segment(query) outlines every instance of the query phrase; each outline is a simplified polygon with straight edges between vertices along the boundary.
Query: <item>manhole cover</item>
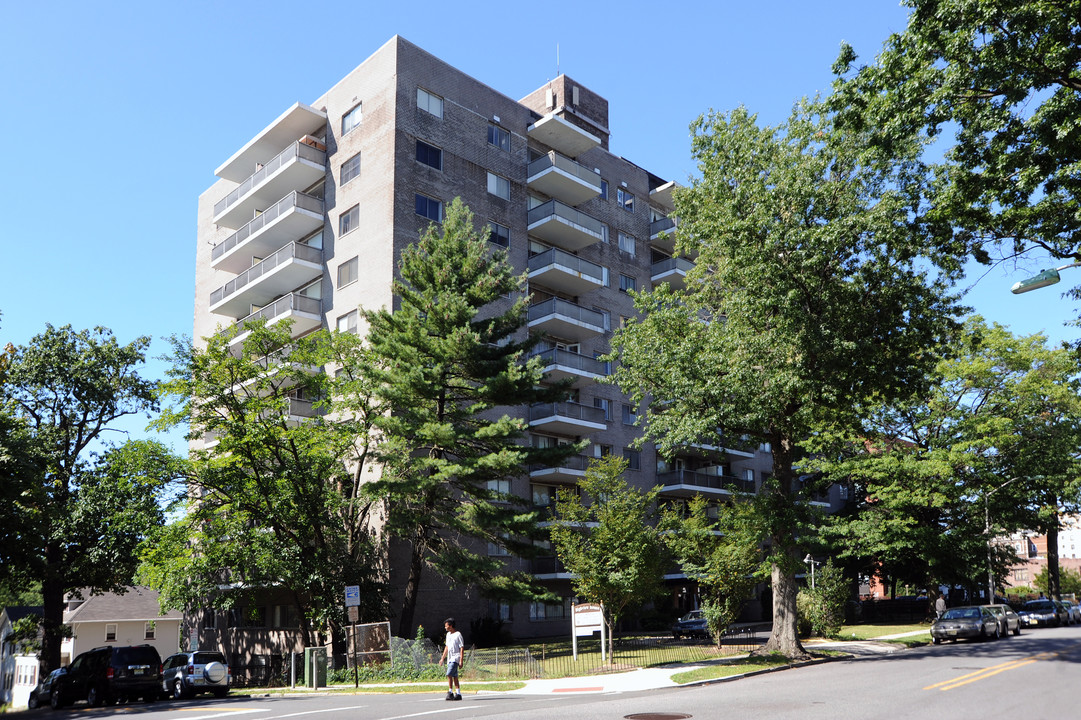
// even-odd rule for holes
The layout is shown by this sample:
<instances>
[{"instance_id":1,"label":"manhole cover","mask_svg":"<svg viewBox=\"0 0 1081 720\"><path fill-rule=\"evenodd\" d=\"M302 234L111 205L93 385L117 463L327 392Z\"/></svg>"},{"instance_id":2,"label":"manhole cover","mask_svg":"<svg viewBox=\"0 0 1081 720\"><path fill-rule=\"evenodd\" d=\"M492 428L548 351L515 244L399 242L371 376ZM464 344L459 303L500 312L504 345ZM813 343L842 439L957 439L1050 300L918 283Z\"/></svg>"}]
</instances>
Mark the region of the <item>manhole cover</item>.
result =
<instances>
[{"instance_id":1,"label":"manhole cover","mask_svg":"<svg viewBox=\"0 0 1081 720\"><path fill-rule=\"evenodd\" d=\"M693 717L689 714L677 713L635 713L623 717L627 720L683 720Z\"/></svg>"}]
</instances>

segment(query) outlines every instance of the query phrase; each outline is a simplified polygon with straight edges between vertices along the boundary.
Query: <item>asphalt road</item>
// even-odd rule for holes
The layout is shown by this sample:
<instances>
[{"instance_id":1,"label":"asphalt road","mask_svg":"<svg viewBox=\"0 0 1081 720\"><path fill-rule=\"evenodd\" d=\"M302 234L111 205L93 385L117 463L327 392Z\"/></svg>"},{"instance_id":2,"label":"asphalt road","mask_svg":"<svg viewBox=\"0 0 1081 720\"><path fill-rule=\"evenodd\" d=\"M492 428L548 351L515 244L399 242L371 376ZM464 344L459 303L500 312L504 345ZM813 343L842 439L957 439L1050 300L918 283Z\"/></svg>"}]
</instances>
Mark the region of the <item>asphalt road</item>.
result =
<instances>
[{"instance_id":1,"label":"asphalt road","mask_svg":"<svg viewBox=\"0 0 1081 720\"><path fill-rule=\"evenodd\" d=\"M1020 636L985 642L960 642L820 664L703 686L603 694L533 695L498 693L467 695L462 702L446 702L441 694L359 695L210 699L92 709L79 705L56 712L44 708L27 714L91 719L138 715L141 720L287 720L354 720L432 720L497 717L518 720L584 720L619 719L638 714L666 715L712 720L736 718L816 720L881 717L947 718L951 720L1022 717L1028 720L1075 718L1081 715L1081 626L1024 631Z\"/></svg>"}]
</instances>

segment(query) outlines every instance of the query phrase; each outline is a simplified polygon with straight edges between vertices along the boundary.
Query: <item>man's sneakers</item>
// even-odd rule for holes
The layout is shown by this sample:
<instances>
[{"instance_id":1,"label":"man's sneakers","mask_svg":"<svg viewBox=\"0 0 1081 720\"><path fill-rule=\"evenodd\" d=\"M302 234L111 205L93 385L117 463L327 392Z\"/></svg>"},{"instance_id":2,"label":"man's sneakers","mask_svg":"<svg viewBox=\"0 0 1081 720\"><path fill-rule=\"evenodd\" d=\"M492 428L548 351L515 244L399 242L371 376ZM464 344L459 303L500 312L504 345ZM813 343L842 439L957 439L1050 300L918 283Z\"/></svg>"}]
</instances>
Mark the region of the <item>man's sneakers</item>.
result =
<instances>
[{"instance_id":1,"label":"man's sneakers","mask_svg":"<svg viewBox=\"0 0 1081 720\"><path fill-rule=\"evenodd\" d=\"M460 693L456 694L448 690L445 700L448 701L461 701L462 697Z\"/></svg>"},{"instance_id":2,"label":"man's sneakers","mask_svg":"<svg viewBox=\"0 0 1081 720\"><path fill-rule=\"evenodd\" d=\"M459 694L456 694L453 699L457 701L461 701L462 700L462 696L459 692Z\"/></svg>"}]
</instances>

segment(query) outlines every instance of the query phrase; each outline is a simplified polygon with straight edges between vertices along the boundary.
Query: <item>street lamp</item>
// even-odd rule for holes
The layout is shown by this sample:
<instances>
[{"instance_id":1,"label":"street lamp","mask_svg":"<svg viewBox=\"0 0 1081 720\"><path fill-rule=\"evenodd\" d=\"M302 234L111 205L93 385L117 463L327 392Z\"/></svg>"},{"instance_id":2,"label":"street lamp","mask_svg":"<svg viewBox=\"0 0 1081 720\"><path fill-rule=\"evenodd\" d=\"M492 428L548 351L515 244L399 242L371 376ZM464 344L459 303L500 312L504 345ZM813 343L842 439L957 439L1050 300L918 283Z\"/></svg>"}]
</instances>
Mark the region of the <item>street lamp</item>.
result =
<instances>
[{"instance_id":1,"label":"street lamp","mask_svg":"<svg viewBox=\"0 0 1081 720\"><path fill-rule=\"evenodd\" d=\"M1059 271L1081 265L1081 262L1075 262L1054 268L1044 270L1032 277L1019 281L1012 286L1011 291L1014 294L1020 294L1052 285L1060 281Z\"/></svg>"},{"instance_id":2,"label":"street lamp","mask_svg":"<svg viewBox=\"0 0 1081 720\"><path fill-rule=\"evenodd\" d=\"M810 566L811 580L811 589L815 589L815 564L822 564L821 561L815 561L809 552L804 559L804 562Z\"/></svg>"}]
</instances>

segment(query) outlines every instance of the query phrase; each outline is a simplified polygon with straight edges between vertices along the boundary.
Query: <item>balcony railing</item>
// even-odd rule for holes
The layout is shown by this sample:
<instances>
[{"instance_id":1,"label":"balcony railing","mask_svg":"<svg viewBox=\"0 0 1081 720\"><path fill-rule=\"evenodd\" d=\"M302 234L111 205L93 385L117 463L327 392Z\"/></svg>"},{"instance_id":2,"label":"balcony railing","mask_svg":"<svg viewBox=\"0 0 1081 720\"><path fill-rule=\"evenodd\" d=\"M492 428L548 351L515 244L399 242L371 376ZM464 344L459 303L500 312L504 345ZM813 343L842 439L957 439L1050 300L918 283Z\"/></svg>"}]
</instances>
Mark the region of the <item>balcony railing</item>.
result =
<instances>
[{"instance_id":1,"label":"balcony railing","mask_svg":"<svg viewBox=\"0 0 1081 720\"><path fill-rule=\"evenodd\" d=\"M557 248L553 248L528 258L528 271L534 272L552 265L557 265L579 274L597 283L603 283L605 274L602 266Z\"/></svg>"},{"instance_id":2,"label":"balcony railing","mask_svg":"<svg viewBox=\"0 0 1081 720\"><path fill-rule=\"evenodd\" d=\"M658 473L657 482L664 487L679 485L708 489L754 493L755 489L755 484L753 480L724 475L715 475L685 470L677 470L664 473Z\"/></svg>"},{"instance_id":3,"label":"balcony railing","mask_svg":"<svg viewBox=\"0 0 1081 720\"><path fill-rule=\"evenodd\" d=\"M555 348L551 348L533 353L531 357L540 357L545 367L556 365L576 371L580 373L595 376L609 376L609 363L584 355L566 350Z\"/></svg>"},{"instance_id":4,"label":"balcony railing","mask_svg":"<svg viewBox=\"0 0 1081 720\"><path fill-rule=\"evenodd\" d=\"M326 152L298 141L288 147L245 180L236 188L214 206L214 217L219 216L267 178L291 161L298 159L303 159L322 166L326 165Z\"/></svg>"},{"instance_id":5,"label":"balcony railing","mask_svg":"<svg viewBox=\"0 0 1081 720\"><path fill-rule=\"evenodd\" d=\"M601 179L600 174L555 151L551 151L545 155L530 163L527 168L527 182L530 187L546 194L563 200L573 205L579 204L599 195L601 188Z\"/></svg>"},{"instance_id":6,"label":"balcony railing","mask_svg":"<svg viewBox=\"0 0 1081 720\"><path fill-rule=\"evenodd\" d=\"M601 332L604 328L604 316L599 312L579 306L569 301L558 298L552 298L530 306L527 312L527 321L532 322L550 315L561 315L580 324L594 326Z\"/></svg>"},{"instance_id":7,"label":"balcony railing","mask_svg":"<svg viewBox=\"0 0 1081 720\"><path fill-rule=\"evenodd\" d=\"M603 425L606 423L605 414L603 409L572 402L562 403L543 403L530 406L529 411L529 422L555 417Z\"/></svg>"},{"instance_id":8,"label":"balcony railing","mask_svg":"<svg viewBox=\"0 0 1081 720\"><path fill-rule=\"evenodd\" d=\"M653 277L672 271L679 271L685 273L690 272L694 267L694 263L682 257L670 258L652 264L651 273Z\"/></svg>"},{"instance_id":9,"label":"balcony railing","mask_svg":"<svg viewBox=\"0 0 1081 720\"><path fill-rule=\"evenodd\" d=\"M228 282L223 286L212 292L210 298L210 306L213 307L227 298L265 275L280 266L295 259L317 264L322 264L322 249L296 243L290 243Z\"/></svg>"},{"instance_id":10,"label":"balcony railing","mask_svg":"<svg viewBox=\"0 0 1081 720\"><path fill-rule=\"evenodd\" d=\"M212 249L212 261L216 261L223 255L242 243L265 226L287 212L295 208L309 211L322 216L324 209L324 202L320 199L294 190L277 203L249 222Z\"/></svg>"},{"instance_id":11,"label":"balcony railing","mask_svg":"<svg viewBox=\"0 0 1081 720\"><path fill-rule=\"evenodd\" d=\"M545 575L564 574L568 572L563 563L558 557L539 557L530 559L530 568L531 574L538 575Z\"/></svg>"},{"instance_id":12,"label":"balcony railing","mask_svg":"<svg viewBox=\"0 0 1081 720\"><path fill-rule=\"evenodd\" d=\"M547 470L564 470L584 473L587 468L589 463L593 458L585 455L576 454L567 457L560 461L558 465L541 463L530 465L529 472L539 472Z\"/></svg>"},{"instance_id":13,"label":"balcony railing","mask_svg":"<svg viewBox=\"0 0 1081 720\"><path fill-rule=\"evenodd\" d=\"M322 315L321 299L303 296L295 293L291 293L278 299L257 311L237 321L236 325L242 325L246 322L265 320L269 322L281 316L294 311L317 316Z\"/></svg>"},{"instance_id":14,"label":"balcony railing","mask_svg":"<svg viewBox=\"0 0 1081 720\"><path fill-rule=\"evenodd\" d=\"M651 237L655 236L663 232L671 233L675 230L677 223L673 218L667 217L650 222L650 233Z\"/></svg>"},{"instance_id":15,"label":"balcony railing","mask_svg":"<svg viewBox=\"0 0 1081 720\"><path fill-rule=\"evenodd\" d=\"M603 224L598 220L558 200L551 200L527 211L527 219L529 232L546 241L569 250L578 250L603 239Z\"/></svg>"}]
</instances>

